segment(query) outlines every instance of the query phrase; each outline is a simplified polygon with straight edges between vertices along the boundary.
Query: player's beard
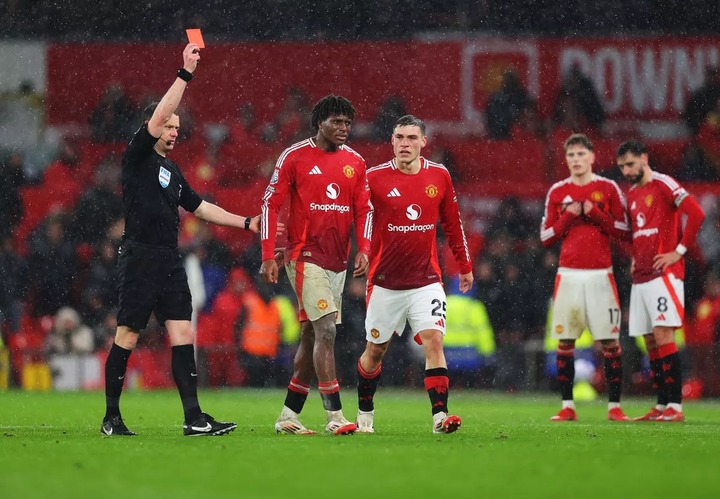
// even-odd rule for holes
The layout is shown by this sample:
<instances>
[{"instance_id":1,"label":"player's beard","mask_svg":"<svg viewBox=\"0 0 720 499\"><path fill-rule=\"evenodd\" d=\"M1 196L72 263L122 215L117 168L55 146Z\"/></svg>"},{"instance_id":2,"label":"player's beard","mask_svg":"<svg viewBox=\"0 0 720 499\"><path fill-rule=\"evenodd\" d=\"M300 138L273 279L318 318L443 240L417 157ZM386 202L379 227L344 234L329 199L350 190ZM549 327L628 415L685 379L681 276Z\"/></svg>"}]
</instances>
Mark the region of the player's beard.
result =
<instances>
[{"instance_id":1,"label":"player's beard","mask_svg":"<svg viewBox=\"0 0 720 499\"><path fill-rule=\"evenodd\" d=\"M628 174L625 178L629 181L634 184L637 184L641 182L644 176L644 170L641 170L638 174L633 176L629 175Z\"/></svg>"}]
</instances>

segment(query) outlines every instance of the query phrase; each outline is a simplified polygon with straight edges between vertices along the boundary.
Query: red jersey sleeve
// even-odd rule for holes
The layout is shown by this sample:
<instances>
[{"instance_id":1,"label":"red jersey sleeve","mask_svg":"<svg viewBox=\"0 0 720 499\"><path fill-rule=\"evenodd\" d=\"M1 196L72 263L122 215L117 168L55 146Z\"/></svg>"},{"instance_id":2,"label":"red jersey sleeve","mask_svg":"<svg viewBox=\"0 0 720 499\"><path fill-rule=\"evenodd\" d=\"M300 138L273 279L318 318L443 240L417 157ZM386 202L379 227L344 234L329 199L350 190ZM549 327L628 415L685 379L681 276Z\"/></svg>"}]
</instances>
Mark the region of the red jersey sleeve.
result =
<instances>
[{"instance_id":1,"label":"red jersey sleeve","mask_svg":"<svg viewBox=\"0 0 720 499\"><path fill-rule=\"evenodd\" d=\"M540 235L541 235L541 241L544 247L550 247L554 245L563 238L577 218L577 216L569 212L561 210L554 198L555 189L551 189L546 196L543 219L542 219Z\"/></svg>"},{"instance_id":2,"label":"red jersey sleeve","mask_svg":"<svg viewBox=\"0 0 720 499\"><path fill-rule=\"evenodd\" d=\"M680 243L687 248L691 247L695 242L700 229L705 217L704 211L694 197L687 195L680 203L678 207L680 213L687 216L686 223Z\"/></svg>"},{"instance_id":3,"label":"red jersey sleeve","mask_svg":"<svg viewBox=\"0 0 720 499\"><path fill-rule=\"evenodd\" d=\"M363 167L358 180L358 188L355 190L353 200L355 230L358 247L358 251L362 252L366 255L370 254L372 227L372 212L370 200L370 194L365 167L363 162Z\"/></svg>"},{"instance_id":4,"label":"red jersey sleeve","mask_svg":"<svg viewBox=\"0 0 720 499\"><path fill-rule=\"evenodd\" d=\"M447 187L445 190L443 199L439 206L440 222L448 244L454 256L461 274L466 274L472 272L472 264L467 242L460 216L459 207L456 194L449 176L446 171L446 181Z\"/></svg>"},{"instance_id":5,"label":"red jersey sleeve","mask_svg":"<svg viewBox=\"0 0 720 499\"><path fill-rule=\"evenodd\" d=\"M264 193L261 212L261 239L262 261L273 259L275 249L278 218L278 214L288 194L290 185L293 182L292 175L293 164L291 159L289 160L287 155L283 153L277 163L269 184Z\"/></svg>"}]
</instances>

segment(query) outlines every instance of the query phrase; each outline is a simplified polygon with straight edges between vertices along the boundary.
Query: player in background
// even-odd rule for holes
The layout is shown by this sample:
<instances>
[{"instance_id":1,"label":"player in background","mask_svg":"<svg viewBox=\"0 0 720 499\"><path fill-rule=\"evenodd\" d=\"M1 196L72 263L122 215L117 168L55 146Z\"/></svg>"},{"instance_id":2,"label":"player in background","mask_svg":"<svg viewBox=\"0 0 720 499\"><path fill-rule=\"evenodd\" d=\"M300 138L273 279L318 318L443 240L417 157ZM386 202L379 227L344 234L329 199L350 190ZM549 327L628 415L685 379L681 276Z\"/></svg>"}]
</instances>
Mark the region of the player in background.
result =
<instances>
[{"instance_id":1,"label":"player in background","mask_svg":"<svg viewBox=\"0 0 720 499\"><path fill-rule=\"evenodd\" d=\"M313 109L311 121L318 134L286 149L279 158L263 199L261 221L262 257L261 273L266 282L277 283L278 265L275 259L276 228L279 210L289 195L290 199L290 212L287 224L288 240L284 253L286 271L297 296L300 310L301 338L294 362L294 372L288 388L283 409L275 424L277 433L300 434L315 434L300 423L298 416L303 409L314 374L318 379L318 386L327 417L326 432L337 435L354 433L356 426L344 418L336 375L334 349L337 323L341 322L341 302L348 264L351 228L354 221L358 251L354 260L353 277L363 276L367 272L371 218L364 159L346 145L356 110L348 100L340 96L328 95L319 101Z\"/></svg>"},{"instance_id":2,"label":"player in background","mask_svg":"<svg viewBox=\"0 0 720 499\"><path fill-rule=\"evenodd\" d=\"M560 257L553 296L552 335L559 340L557 354L557 379L561 388L562 407L558 414L552 417L550 421L577 421L577 416L573 396L575 369L575 342L587 327L595 340L601 341L604 358L604 371L609 393L608 420L623 421L629 420L620 407L622 376L622 358L619 340L621 319L620 305L612 267L611 238L626 239L629 231L624 198L617 184L613 181L593 173L592 168L595 159L592 142L584 134L573 134L564 142L565 158L571 176L551 186L547 194L540 233L542 244L548 248L561 241Z\"/></svg>"},{"instance_id":3,"label":"player in background","mask_svg":"<svg viewBox=\"0 0 720 499\"><path fill-rule=\"evenodd\" d=\"M428 141L424 121L407 114L396 122L391 140L395 159L367 170L373 213L373 229L367 290L366 347L358 362L358 391L359 409L357 418L358 432L374 433L374 397L381 373L382 361L394 334L401 335L408 321L416 339L423 347L426 357L424 383L430 399L434 433L452 433L461 426L461 418L450 414L447 407L449 383L447 366L443 349L445 326L446 298L436 248L436 226L438 218L460 270L460 290L464 293L470 290L473 282L472 265L459 213L458 204L449 173L443 165L429 161L419 154Z\"/></svg>"},{"instance_id":4,"label":"player in background","mask_svg":"<svg viewBox=\"0 0 720 499\"><path fill-rule=\"evenodd\" d=\"M687 250L695 241L705 216L698 202L672 177L653 171L649 166L647 149L640 141L631 140L621 144L617 154L617 163L624 177L633 184L627 195L628 209L632 234L632 283L629 313L629 332L631 337L644 336L654 380L658 391L656 406L643 416L635 419L641 421L658 421L681 422L685 419L682 408L682 366L673 332L682 326L684 315L684 284L685 268L683 258ZM682 217L687 217L683 229Z\"/></svg>"}]
</instances>

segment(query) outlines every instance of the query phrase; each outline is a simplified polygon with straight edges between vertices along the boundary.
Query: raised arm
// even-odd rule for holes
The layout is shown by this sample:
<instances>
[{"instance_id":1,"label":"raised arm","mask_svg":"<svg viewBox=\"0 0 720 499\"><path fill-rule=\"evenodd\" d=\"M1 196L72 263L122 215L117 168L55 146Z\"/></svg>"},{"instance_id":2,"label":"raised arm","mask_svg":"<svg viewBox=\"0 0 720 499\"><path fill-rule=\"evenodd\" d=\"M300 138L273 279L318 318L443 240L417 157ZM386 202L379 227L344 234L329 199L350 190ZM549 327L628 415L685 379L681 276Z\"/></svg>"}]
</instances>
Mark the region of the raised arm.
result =
<instances>
[{"instance_id":1,"label":"raised arm","mask_svg":"<svg viewBox=\"0 0 720 499\"><path fill-rule=\"evenodd\" d=\"M162 98L159 103L148 123L148 132L154 137L160 137L166 122L174 115L189 81L190 81L200 59L199 49L196 43L189 43L185 48L183 52L184 67L178 71L178 75L171 86Z\"/></svg>"}]
</instances>

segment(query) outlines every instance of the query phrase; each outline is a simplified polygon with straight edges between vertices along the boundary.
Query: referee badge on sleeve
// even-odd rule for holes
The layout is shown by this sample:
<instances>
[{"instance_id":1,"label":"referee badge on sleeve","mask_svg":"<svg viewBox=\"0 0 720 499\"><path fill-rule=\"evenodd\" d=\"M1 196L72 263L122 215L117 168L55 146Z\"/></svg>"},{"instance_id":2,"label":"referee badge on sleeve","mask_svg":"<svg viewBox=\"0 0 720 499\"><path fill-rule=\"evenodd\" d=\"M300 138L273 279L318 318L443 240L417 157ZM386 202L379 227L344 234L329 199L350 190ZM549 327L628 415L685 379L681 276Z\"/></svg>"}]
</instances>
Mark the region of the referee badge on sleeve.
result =
<instances>
[{"instance_id":1,"label":"referee badge on sleeve","mask_svg":"<svg viewBox=\"0 0 720 499\"><path fill-rule=\"evenodd\" d=\"M158 178L160 184L163 188L167 188L169 184L171 176L171 172L163 167L160 167Z\"/></svg>"}]
</instances>

